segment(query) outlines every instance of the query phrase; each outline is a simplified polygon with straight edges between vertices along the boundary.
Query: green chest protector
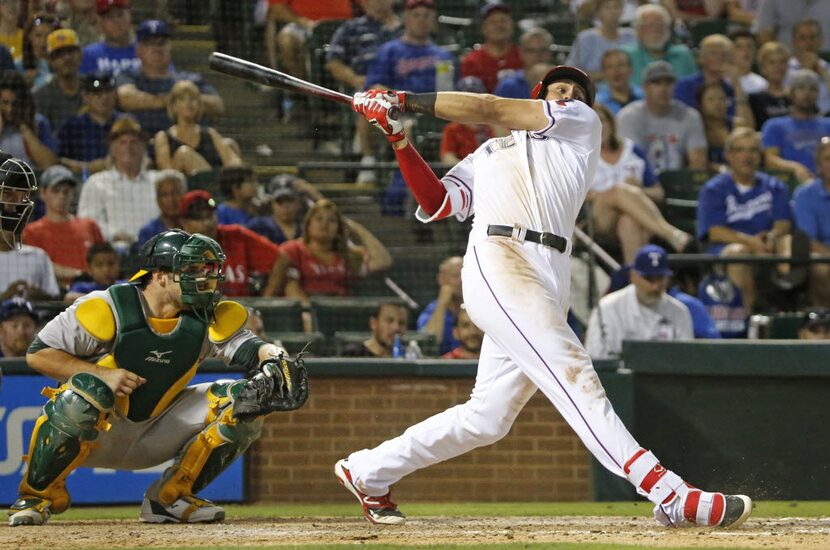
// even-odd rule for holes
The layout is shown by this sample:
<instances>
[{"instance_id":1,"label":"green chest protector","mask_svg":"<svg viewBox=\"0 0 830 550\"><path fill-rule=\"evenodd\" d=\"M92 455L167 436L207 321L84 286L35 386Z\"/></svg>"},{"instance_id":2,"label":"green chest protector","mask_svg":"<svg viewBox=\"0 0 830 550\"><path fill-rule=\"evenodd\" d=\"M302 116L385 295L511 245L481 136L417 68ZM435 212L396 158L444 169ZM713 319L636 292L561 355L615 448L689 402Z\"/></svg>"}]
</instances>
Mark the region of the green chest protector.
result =
<instances>
[{"instance_id":1,"label":"green chest protector","mask_svg":"<svg viewBox=\"0 0 830 550\"><path fill-rule=\"evenodd\" d=\"M112 352L117 365L146 379L146 383L138 387L130 396L127 419L137 422L148 419L160 401L166 398L172 400L171 390L175 385L180 391L193 375L185 378L198 360L209 326L188 312L182 312L177 328L167 334L159 334L151 329L144 315L137 288L129 284L111 286L108 291L113 301L117 332Z\"/></svg>"}]
</instances>

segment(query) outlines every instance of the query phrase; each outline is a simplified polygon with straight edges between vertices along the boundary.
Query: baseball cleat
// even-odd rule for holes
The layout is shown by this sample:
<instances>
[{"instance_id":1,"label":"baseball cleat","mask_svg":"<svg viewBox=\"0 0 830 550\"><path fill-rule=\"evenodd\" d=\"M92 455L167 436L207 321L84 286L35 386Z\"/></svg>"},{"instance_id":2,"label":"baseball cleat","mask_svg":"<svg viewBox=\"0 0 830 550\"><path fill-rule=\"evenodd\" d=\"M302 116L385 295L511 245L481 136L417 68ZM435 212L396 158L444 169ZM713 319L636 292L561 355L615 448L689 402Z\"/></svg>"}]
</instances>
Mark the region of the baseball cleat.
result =
<instances>
[{"instance_id":1,"label":"baseball cleat","mask_svg":"<svg viewBox=\"0 0 830 550\"><path fill-rule=\"evenodd\" d=\"M198 498L192 495L183 495L170 505L165 505L157 501L145 497L142 503L139 519L144 522L153 523L211 523L224 521L225 517L224 510L210 501Z\"/></svg>"},{"instance_id":2,"label":"baseball cleat","mask_svg":"<svg viewBox=\"0 0 830 550\"><path fill-rule=\"evenodd\" d=\"M51 501L37 497L29 496L21 496L10 508L8 511L10 526L32 525L42 525L46 523L51 515L50 505Z\"/></svg>"},{"instance_id":3,"label":"baseball cleat","mask_svg":"<svg viewBox=\"0 0 830 550\"><path fill-rule=\"evenodd\" d=\"M357 488L353 482L347 463L347 459L342 459L335 464L334 471L341 485L354 495L362 505L363 513L367 521L373 524L398 525L403 525L406 521L405 516L398 510L397 506L391 499L391 491L385 495L380 497L371 496L364 493Z\"/></svg>"},{"instance_id":4,"label":"baseball cleat","mask_svg":"<svg viewBox=\"0 0 830 550\"><path fill-rule=\"evenodd\" d=\"M740 526L749 517L752 512L753 506L752 501L748 496L742 495L725 495L725 506L723 519L718 526L722 528L732 528Z\"/></svg>"}]
</instances>

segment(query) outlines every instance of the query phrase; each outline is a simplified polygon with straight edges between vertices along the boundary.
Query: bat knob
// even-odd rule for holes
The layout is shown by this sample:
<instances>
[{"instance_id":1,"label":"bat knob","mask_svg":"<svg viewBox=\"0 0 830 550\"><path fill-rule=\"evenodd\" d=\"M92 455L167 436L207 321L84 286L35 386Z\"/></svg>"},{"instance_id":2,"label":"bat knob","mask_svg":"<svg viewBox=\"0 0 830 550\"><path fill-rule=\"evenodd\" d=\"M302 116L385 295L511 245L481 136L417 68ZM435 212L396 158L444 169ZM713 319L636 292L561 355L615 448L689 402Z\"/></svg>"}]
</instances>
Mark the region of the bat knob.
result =
<instances>
[{"instance_id":1,"label":"bat knob","mask_svg":"<svg viewBox=\"0 0 830 550\"><path fill-rule=\"evenodd\" d=\"M388 111L387 117L392 120L397 120L400 116L401 111L399 107L395 106L392 106Z\"/></svg>"}]
</instances>

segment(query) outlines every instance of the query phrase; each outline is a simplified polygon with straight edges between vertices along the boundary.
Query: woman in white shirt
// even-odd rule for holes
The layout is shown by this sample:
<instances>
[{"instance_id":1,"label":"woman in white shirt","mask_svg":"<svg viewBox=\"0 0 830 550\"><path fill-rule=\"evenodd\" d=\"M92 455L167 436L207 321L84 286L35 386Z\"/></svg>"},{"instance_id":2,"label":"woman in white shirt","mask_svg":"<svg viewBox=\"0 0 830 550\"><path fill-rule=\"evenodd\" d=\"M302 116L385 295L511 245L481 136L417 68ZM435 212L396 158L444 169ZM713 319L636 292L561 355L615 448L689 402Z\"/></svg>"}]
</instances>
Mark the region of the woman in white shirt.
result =
<instances>
[{"instance_id":1,"label":"woman in white shirt","mask_svg":"<svg viewBox=\"0 0 830 550\"><path fill-rule=\"evenodd\" d=\"M586 198L592 205L591 213L597 233L606 236L616 236L619 241L625 263L632 262L637 251L654 235L660 237L678 251L685 249L694 239L691 235L672 225L663 217L655 203L663 199L663 189L652 172L644 153L630 140L617 135L615 118L608 108L601 104L595 104L594 108L602 121L602 147L594 181Z\"/></svg>"}]
</instances>

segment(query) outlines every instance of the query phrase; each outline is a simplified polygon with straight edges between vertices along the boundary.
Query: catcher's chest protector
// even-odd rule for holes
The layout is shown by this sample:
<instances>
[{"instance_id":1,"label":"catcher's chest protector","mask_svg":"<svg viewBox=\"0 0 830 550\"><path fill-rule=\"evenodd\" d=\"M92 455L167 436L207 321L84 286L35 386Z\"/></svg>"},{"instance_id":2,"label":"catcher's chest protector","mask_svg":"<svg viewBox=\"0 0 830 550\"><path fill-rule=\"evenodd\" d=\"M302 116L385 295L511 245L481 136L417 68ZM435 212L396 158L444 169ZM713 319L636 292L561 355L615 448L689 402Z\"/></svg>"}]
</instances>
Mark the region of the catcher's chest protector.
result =
<instances>
[{"instance_id":1,"label":"catcher's chest protector","mask_svg":"<svg viewBox=\"0 0 830 550\"><path fill-rule=\"evenodd\" d=\"M145 420L162 411L156 409L160 403L166 406L186 385L194 375L208 328L206 324L187 312L182 312L178 326L169 334L158 334L151 329L144 315L137 288L128 284L110 286L108 291L113 299L116 324L116 338L111 352L118 367L132 372L146 379L146 383L138 387L129 397L129 405L126 415L128 419L137 422Z\"/></svg>"}]
</instances>

